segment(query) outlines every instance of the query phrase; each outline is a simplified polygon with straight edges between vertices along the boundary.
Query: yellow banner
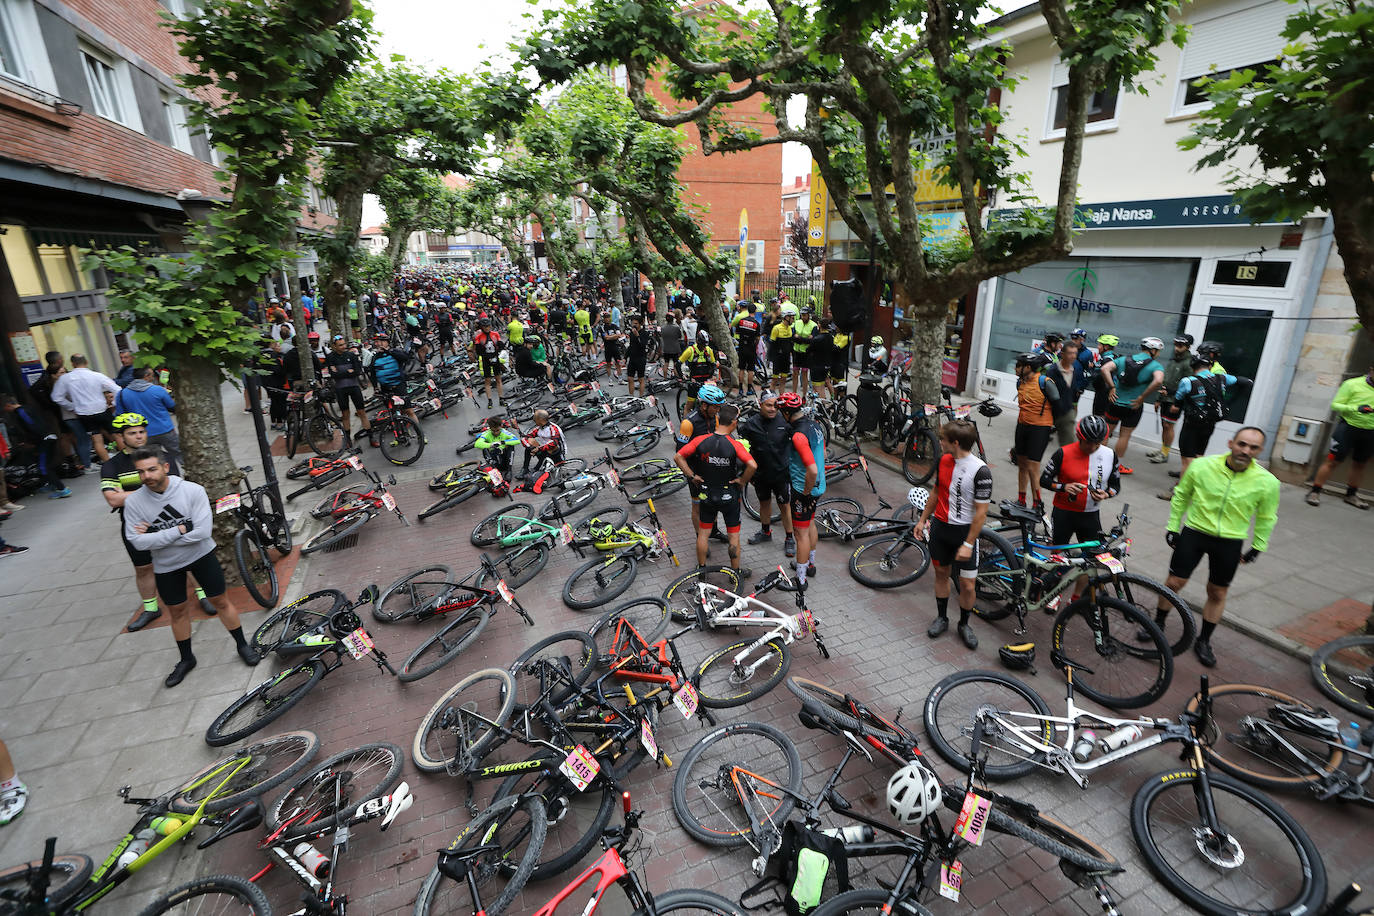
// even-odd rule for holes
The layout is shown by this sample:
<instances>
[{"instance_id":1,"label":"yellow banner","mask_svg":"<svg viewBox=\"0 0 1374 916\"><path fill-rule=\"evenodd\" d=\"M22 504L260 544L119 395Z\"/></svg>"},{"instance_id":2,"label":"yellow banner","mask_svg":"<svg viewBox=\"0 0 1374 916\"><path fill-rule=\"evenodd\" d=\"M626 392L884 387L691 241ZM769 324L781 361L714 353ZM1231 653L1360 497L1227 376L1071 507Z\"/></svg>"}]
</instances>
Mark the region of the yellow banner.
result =
<instances>
[{"instance_id":1,"label":"yellow banner","mask_svg":"<svg viewBox=\"0 0 1374 916\"><path fill-rule=\"evenodd\" d=\"M739 217L739 276L737 298L741 300L745 299L744 286L745 270L748 245L748 214L746 208L742 208Z\"/></svg>"},{"instance_id":2,"label":"yellow banner","mask_svg":"<svg viewBox=\"0 0 1374 916\"><path fill-rule=\"evenodd\" d=\"M808 225L808 248L825 248L827 243L827 213L828 205L826 188L817 163L813 160L811 174Z\"/></svg>"}]
</instances>

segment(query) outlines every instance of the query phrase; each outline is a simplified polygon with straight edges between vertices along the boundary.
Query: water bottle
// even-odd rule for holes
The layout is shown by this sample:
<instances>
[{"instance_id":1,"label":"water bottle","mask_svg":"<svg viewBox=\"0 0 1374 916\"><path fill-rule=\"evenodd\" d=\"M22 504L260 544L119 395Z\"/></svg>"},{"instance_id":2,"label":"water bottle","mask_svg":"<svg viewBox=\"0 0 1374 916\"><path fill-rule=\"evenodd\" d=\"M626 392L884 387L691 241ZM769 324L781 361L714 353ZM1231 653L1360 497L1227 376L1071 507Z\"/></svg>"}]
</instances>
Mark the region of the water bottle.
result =
<instances>
[{"instance_id":1,"label":"water bottle","mask_svg":"<svg viewBox=\"0 0 1374 916\"><path fill-rule=\"evenodd\" d=\"M825 835L840 839L847 844L853 843L872 842L874 838L874 832L872 826L862 825L853 825L841 828L829 828L822 831Z\"/></svg>"},{"instance_id":2,"label":"water bottle","mask_svg":"<svg viewBox=\"0 0 1374 916\"><path fill-rule=\"evenodd\" d=\"M1361 732L1358 722L1350 721L1346 729L1341 732L1341 740L1347 749L1355 750L1359 749Z\"/></svg>"},{"instance_id":3,"label":"water bottle","mask_svg":"<svg viewBox=\"0 0 1374 916\"><path fill-rule=\"evenodd\" d=\"M1084 729L1080 734L1071 751L1073 757L1080 763L1087 761L1091 755L1097 737L1095 732L1090 729Z\"/></svg>"},{"instance_id":4,"label":"water bottle","mask_svg":"<svg viewBox=\"0 0 1374 916\"><path fill-rule=\"evenodd\" d=\"M150 822L149 827L161 836L167 836L173 833L183 825L183 821L175 817L167 816L153 818Z\"/></svg>"},{"instance_id":5,"label":"water bottle","mask_svg":"<svg viewBox=\"0 0 1374 916\"><path fill-rule=\"evenodd\" d=\"M297 858L310 874L322 880L328 877L330 870L330 859L308 842L302 842L293 849L293 855Z\"/></svg>"},{"instance_id":6,"label":"water bottle","mask_svg":"<svg viewBox=\"0 0 1374 916\"><path fill-rule=\"evenodd\" d=\"M115 864L120 868L128 866L146 851L157 839L157 833L153 828L147 827L137 833L134 838L128 845Z\"/></svg>"},{"instance_id":7,"label":"water bottle","mask_svg":"<svg viewBox=\"0 0 1374 916\"><path fill-rule=\"evenodd\" d=\"M1143 733L1140 727L1135 725L1126 725L1108 734L1098 745L1104 753L1117 750L1139 738Z\"/></svg>"}]
</instances>

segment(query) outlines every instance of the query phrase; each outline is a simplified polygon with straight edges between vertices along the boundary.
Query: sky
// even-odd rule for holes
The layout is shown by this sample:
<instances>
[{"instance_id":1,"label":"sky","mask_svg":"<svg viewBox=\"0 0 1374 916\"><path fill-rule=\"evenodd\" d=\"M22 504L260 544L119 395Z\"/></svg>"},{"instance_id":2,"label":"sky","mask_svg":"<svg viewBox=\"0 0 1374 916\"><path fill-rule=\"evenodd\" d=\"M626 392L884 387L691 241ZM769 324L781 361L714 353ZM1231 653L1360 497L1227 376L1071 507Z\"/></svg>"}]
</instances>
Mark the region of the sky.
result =
<instances>
[{"instance_id":1,"label":"sky","mask_svg":"<svg viewBox=\"0 0 1374 916\"><path fill-rule=\"evenodd\" d=\"M528 30L531 24L522 17L531 10L558 5L556 0L538 0L533 4L524 0L372 0L374 27L379 35L377 52L384 61L390 54L400 54L413 64L424 67L443 67L458 73L470 72L494 55L503 60L505 46L514 38ZM782 179L809 171L809 154L796 143L784 146ZM385 215L372 196L364 202L363 227L379 226Z\"/></svg>"}]
</instances>

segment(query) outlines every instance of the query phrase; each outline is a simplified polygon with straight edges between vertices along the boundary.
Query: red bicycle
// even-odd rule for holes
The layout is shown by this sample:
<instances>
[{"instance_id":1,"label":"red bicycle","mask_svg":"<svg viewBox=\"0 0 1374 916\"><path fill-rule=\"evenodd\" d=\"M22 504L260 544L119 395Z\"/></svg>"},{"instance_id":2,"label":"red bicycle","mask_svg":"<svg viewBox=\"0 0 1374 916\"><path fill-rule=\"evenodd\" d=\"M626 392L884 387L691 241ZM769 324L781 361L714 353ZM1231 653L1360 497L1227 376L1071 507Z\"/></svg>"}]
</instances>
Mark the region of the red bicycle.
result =
<instances>
[{"instance_id":1,"label":"red bicycle","mask_svg":"<svg viewBox=\"0 0 1374 916\"><path fill-rule=\"evenodd\" d=\"M360 449L351 449L336 458L312 457L299 462L288 469L284 474L288 479L297 480L307 479L308 483L286 495L287 502L310 491L322 488L345 477L354 469L361 467Z\"/></svg>"},{"instance_id":2,"label":"red bicycle","mask_svg":"<svg viewBox=\"0 0 1374 916\"><path fill-rule=\"evenodd\" d=\"M315 519L331 519L330 524L305 542L301 549L302 555L308 555L335 544L355 533L366 523L384 511L392 511L404 526L410 525L378 474L363 467L359 461L356 467L371 483L371 488L347 487L325 498L310 511ZM393 474L386 482L394 486L396 482Z\"/></svg>"}]
</instances>

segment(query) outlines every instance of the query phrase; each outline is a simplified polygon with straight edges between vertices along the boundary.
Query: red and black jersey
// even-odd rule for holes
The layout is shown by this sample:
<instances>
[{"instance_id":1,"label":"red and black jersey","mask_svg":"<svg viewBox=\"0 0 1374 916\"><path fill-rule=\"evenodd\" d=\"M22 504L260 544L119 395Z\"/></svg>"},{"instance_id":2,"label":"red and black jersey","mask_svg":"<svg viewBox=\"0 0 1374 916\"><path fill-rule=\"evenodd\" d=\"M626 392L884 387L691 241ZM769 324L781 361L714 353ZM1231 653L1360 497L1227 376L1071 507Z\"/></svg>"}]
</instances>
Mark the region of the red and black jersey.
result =
<instances>
[{"instance_id":1,"label":"red and black jersey","mask_svg":"<svg viewBox=\"0 0 1374 916\"><path fill-rule=\"evenodd\" d=\"M973 523L976 504L991 502L993 480L991 472L987 465L974 454L957 459L951 454L943 454L939 462L935 489L936 503L934 511L934 519L953 525L965 525Z\"/></svg>"},{"instance_id":2,"label":"red and black jersey","mask_svg":"<svg viewBox=\"0 0 1374 916\"><path fill-rule=\"evenodd\" d=\"M740 476L752 457L741 441L728 435L712 433L695 436L677 452L687 460L693 471L703 479L702 490L707 499L717 500L733 498L737 489L729 483Z\"/></svg>"},{"instance_id":3,"label":"red and black jersey","mask_svg":"<svg viewBox=\"0 0 1374 916\"><path fill-rule=\"evenodd\" d=\"M1055 508L1079 512L1096 512L1100 504L1091 494L1091 490L1105 491L1110 495L1116 495L1120 488L1119 464L1113 450L1105 445L1099 445L1093 451L1085 453L1080 442L1056 450L1042 470L1041 486L1055 491L1053 503ZM1064 491L1065 486L1073 483L1083 483L1087 488L1075 497Z\"/></svg>"}]
</instances>

